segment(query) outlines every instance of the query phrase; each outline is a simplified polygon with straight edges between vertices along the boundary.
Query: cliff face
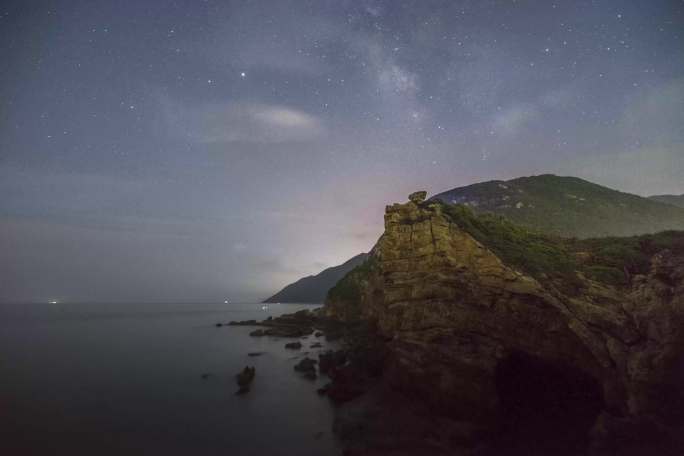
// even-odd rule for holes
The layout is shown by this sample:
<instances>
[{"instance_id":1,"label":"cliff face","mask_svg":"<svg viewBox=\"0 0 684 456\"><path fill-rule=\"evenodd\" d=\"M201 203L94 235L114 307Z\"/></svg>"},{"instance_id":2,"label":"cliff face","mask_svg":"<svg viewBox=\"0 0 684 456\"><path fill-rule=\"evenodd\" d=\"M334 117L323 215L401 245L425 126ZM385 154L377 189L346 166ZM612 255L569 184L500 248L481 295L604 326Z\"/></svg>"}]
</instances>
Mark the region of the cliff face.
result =
<instances>
[{"instance_id":1,"label":"cliff face","mask_svg":"<svg viewBox=\"0 0 684 456\"><path fill-rule=\"evenodd\" d=\"M479 241L439 204L414 199L410 202L386 207L385 231L365 268L352 271L329 295L325 309L329 316L345 320L364 319L375 322L380 333L387 338L390 355L386 376L393 385L421 396L442 412L486 430L501 420L511 399L511 378L528 369L531 378L520 377L522 384L540 381L538 377L561 378L569 404L585 400L589 405L578 413L586 413L594 443L630 438L620 433L632 425L660 429L683 418L682 390L684 351L684 256L663 250L650 257L650 266L641 274L630 275L628 284L619 287L588 279L582 272L570 272L572 287L563 286L568 279L553 278L554 271L537 270L502 260L506 256ZM576 258L590 256L592 252L576 252Z\"/></svg>"}]
</instances>

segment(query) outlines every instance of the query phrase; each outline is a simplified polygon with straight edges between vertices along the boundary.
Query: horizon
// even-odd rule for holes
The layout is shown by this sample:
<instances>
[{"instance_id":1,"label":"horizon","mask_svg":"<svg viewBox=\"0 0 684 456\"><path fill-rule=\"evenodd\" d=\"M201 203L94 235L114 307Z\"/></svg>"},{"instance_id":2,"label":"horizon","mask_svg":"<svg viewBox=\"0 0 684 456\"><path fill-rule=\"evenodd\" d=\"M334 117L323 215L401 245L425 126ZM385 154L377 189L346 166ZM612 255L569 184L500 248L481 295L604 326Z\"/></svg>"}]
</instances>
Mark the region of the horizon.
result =
<instances>
[{"instance_id":1,"label":"horizon","mask_svg":"<svg viewBox=\"0 0 684 456\"><path fill-rule=\"evenodd\" d=\"M97 0L64 3L8 1L0 8L2 49L9 68L0 75L3 114L0 123L0 215L0 302L42 302L63 297L71 302L219 301L258 302L301 277L314 275L371 248L382 232L384 205L402 201L416 189L433 194L480 182L546 174L578 177L609 188L642 196L684 194L684 5L672 1L634 2L410 2L401 6L389 1L335 2L141 2L121 8L111 2Z\"/></svg>"},{"instance_id":2,"label":"horizon","mask_svg":"<svg viewBox=\"0 0 684 456\"><path fill-rule=\"evenodd\" d=\"M64 297L59 299L51 298L13 301L0 299L0 304L49 304L53 305L66 304L91 304L95 305L110 304L225 304L225 299L218 297L212 300L202 299L197 299L190 297L174 299L157 300L153 298L148 300L140 300L136 299L111 301L103 300L71 299ZM257 297L250 300L238 300L234 301L230 299L227 305L236 304L261 304L270 296L287 286L303 279L314 277L326 270L334 267L339 266L348 261L354 256L364 253L368 253L369 249L362 252L357 252L337 263L327 266L322 269L297 278L291 282L284 283L278 288L270 292L265 296ZM460 187L466 187L474 184L488 182L495 182L499 181L504 182L515 179L550 175L563 178L576 176L562 176L549 173L541 173L541 174L526 176L519 176L511 179L499 180L482 181L466 184ZM624 192L619 189L612 189L624 193L631 194L645 198L657 196L674 196L670 194L650 195L638 195L635 193ZM276 304L319 305L324 303L277 302L268 304ZM427 199L454 188L443 190L432 194L428 193ZM659 201L653 201L662 204L667 204ZM388 202L385 204L392 204L396 202ZM58 302L50 302L54 299Z\"/></svg>"}]
</instances>

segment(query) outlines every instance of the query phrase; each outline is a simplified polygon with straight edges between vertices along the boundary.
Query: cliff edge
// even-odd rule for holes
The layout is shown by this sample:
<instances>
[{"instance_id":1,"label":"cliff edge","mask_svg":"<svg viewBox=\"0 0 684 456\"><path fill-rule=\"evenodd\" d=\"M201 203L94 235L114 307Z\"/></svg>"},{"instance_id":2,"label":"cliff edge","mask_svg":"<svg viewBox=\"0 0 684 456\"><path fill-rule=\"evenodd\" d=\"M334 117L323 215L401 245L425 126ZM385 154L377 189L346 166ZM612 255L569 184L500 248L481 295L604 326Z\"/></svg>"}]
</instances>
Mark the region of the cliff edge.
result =
<instances>
[{"instance_id":1,"label":"cliff edge","mask_svg":"<svg viewBox=\"0 0 684 456\"><path fill-rule=\"evenodd\" d=\"M411 201L386 207L384 232L367 262L348 273L328 294L325 309L326 315L343 321L370 321L386 341L388 355L383 374L388 385L424 400L435 413L448 416L469 430L465 440L496 434L519 436L530 429L545 430L551 420L561 420L566 431L553 434L553 438L568 440L563 445L584 445L596 449L625 448L650 442L677 439L674 431L684 422L684 232L673 232L630 238L567 240L534 233L494 215L477 215L465 207L424 200L425 194L411 194ZM525 429L524 421L534 423Z\"/></svg>"}]
</instances>

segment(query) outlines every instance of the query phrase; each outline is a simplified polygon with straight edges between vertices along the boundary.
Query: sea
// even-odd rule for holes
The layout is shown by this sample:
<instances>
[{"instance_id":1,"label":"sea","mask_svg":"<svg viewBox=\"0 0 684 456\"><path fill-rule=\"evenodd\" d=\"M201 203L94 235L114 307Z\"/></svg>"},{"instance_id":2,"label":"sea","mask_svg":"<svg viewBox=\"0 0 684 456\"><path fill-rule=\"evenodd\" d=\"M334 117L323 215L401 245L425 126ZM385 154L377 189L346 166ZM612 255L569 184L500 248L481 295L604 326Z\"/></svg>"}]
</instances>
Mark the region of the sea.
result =
<instances>
[{"instance_id":1,"label":"sea","mask_svg":"<svg viewBox=\"0 0 684 456\"><path fill-rule=\"evenodd\" d=\"M283 348L290 339L248 336L251 327L215 326L217 322L265 318L317 307L304 304L271 304L262 309L262 304L240 303L141 303L135 304L42 303L38 304L0 304L0 455L335 455L341 452L331 431L334 411L328 399L315 393L328 379L307 380L294 371L293 366L307 354L315 358L320 350L307 348L314 342L321 342L326 350L326 341L309 335L300 351ZM247 365L256 367L256 376L249 393L237 396L235 375ZM264 352L263 356L249 357L248 352Z\"/></svg>"}]
</instances>

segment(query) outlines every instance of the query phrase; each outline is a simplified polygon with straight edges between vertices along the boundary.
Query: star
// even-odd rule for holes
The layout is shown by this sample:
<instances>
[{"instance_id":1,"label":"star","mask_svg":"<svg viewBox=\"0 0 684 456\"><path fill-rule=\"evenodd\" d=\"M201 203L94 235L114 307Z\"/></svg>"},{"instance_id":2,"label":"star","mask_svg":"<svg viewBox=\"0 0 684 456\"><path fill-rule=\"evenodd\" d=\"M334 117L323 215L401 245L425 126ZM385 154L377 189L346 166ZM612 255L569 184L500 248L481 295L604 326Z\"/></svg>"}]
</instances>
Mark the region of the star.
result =
<instances>
[{"instance_id":1,"label":"star","mask_svg":"<svg viewBox=\"0 0 684 456\"><path fill-rule=\"evenodd\" d=\"M240 75L241 78L246 78L246 74L245 72L241 72Z\"/></svg>"}]
</instances>

